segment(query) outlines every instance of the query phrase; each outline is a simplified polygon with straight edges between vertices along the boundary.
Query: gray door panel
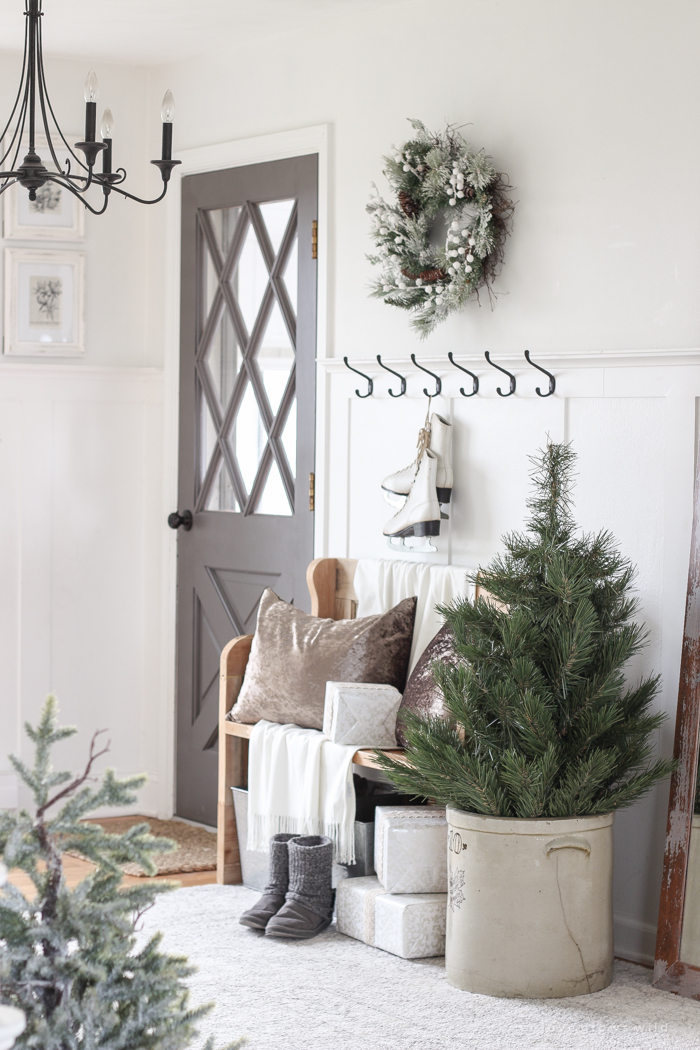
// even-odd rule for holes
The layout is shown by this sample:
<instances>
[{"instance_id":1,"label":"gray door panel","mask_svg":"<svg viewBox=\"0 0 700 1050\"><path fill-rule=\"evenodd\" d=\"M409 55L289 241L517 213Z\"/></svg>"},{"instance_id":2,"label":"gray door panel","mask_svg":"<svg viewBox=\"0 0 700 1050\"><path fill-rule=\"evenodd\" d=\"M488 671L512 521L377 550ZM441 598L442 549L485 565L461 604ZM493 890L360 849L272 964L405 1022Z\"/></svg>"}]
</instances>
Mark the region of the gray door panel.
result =
<instances>
[{"instance_id":1,"label":"gray door panel","mask_svg":"<svg viewBox=\"0 0 700 1050\"><path fill-rule=\"evenodd\" d=\"M193 529L178 532L176 814L210 824L216 823L218 683L218 662L221 649L235 635L253 632L260 595L269 586L282 598L309 610L305 574L313 553L313 513L309 508L309 475L314 469L316 262L312 257L312 225L317 213L317 159L316 155L183 178L182 215L179 509L193 511Z\"/></svg>"}]
</instances>

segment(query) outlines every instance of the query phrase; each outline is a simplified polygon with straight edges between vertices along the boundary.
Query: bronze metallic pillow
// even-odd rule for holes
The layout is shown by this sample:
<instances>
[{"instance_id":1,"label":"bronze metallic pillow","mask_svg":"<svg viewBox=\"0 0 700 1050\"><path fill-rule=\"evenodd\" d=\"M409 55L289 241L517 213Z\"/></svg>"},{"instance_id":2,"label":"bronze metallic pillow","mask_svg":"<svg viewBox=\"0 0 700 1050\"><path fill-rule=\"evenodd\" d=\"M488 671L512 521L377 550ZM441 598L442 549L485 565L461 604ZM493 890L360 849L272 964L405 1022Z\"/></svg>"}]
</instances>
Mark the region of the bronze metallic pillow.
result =
<instances>
[{"instance_id":1,"label":"bronze metallic pillow","mask_svg":"<svg viewBox=\"0 0 700 1050\"><path fill-rule=\"evenodd\" d=\"M455 651L453 635L450 626L446 623L428 645L417 662L406 686L399 709L396 733L398 743L405 747L407 743L400 719L404 711L409 710L421 716L447 717L442 691L433 677L431 666L432 660L439 660L450 663L458 663L459 657Z\"/></svg>"},{"instance_id":2,"label":"bronze metallic pillow","mask_svg":"<svg viewBox=\"0 0 700 1050\"><path fill-rule=\"evenodd\" d=\"M322 729L326 681L336 681L390 684L402 692L406 684L417 598L407 598L386 613L353 620L336 621L312 616L283 601L268 588L263 594L259 606L256 629L242 687L237 701L227 717L233 721L252 723L262 719L280 723L291 723L307 728Z\"/></svg>"}]
</instances>

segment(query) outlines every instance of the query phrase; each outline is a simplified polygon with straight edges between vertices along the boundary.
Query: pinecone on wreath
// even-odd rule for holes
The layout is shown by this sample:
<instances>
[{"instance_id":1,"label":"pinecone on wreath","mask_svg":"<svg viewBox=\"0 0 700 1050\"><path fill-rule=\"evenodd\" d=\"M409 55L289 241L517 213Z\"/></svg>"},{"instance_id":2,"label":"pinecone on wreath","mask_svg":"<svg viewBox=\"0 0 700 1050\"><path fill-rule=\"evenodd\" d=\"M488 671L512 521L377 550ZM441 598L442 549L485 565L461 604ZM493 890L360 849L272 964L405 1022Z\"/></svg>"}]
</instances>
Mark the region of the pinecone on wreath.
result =
<instances>
[{"instance_id":1,"label":"pinecone on wreath","mask_svg":"<svg viewBox=\"0 0 700 1050\"><path fill-rule=\"evenodd\" d=\"M421 209L419 203L412 199L410 194L403 190L398 193L398 198L401 209L407 217L414 218L419 214Z\"/></svg>"}]
</instances>

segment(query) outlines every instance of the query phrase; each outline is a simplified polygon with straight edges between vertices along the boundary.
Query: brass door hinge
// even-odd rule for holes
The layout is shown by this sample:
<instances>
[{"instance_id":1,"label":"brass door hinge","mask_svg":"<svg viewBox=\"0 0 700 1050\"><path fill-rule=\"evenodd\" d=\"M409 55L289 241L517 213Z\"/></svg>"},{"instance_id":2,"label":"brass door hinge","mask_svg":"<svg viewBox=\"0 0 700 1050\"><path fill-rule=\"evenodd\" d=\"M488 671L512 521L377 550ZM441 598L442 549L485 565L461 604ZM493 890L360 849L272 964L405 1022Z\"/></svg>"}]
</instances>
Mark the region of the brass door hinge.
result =
<instances>
[{"instance_id":1,"label":"brass door hinge","mask_svg":"<svg viewBox=\"0 0 700 1050\"><path fill-rule=\"evenodd\" d=\"M312 513L315 509L315 474L310 472L309 477L309 509Z\"/></svg>"},{"instance_id":2,"label":"brass door hinge","mask_svg":"<svg viewBox=\"0 0 700 1050\"><path fill-rule=\"evenodd\" d=\"M318 256L318 224L317 220L313 220L312 225L312 259L316 260Z\"/></svg>"}]
</instances>

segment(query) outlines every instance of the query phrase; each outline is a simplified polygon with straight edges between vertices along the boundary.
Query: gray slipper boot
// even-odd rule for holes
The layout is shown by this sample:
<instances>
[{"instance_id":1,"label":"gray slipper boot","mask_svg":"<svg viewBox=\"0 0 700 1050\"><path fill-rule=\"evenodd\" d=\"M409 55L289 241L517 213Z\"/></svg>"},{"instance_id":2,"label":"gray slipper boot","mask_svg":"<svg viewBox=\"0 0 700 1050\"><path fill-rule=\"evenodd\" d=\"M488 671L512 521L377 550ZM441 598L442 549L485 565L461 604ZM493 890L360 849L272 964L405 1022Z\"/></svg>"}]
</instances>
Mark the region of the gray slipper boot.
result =
<instances>
[{"instance_id":1,"label":"gray slipper boot","mask_svg":"<svg viewBox=\"0 0 700 1050\"><path fill-rule=\"evenodd\" d=\"M331 880L333 852L332 840L322 836L300 836L292 839L288 845L289 867L289 887L284 904L268 923L265 931L266 935L292 939L309 939L326 929L332 921L334 897Z\"/></svg>"},{"instance_id":2,"label":"gray slipper boot","mask_svg":"<svg viewBox=\"0 0 700 1050\"><path fill-rule=\"evenodd\" d=\"M268 881L262 896L255 905L240 916L239 923L253 929L264 930L270 920L284 905L289 879L288 842L295 836L285 833L273 836L270 841L270 855Z\"/></svg>"}]
</instances>

